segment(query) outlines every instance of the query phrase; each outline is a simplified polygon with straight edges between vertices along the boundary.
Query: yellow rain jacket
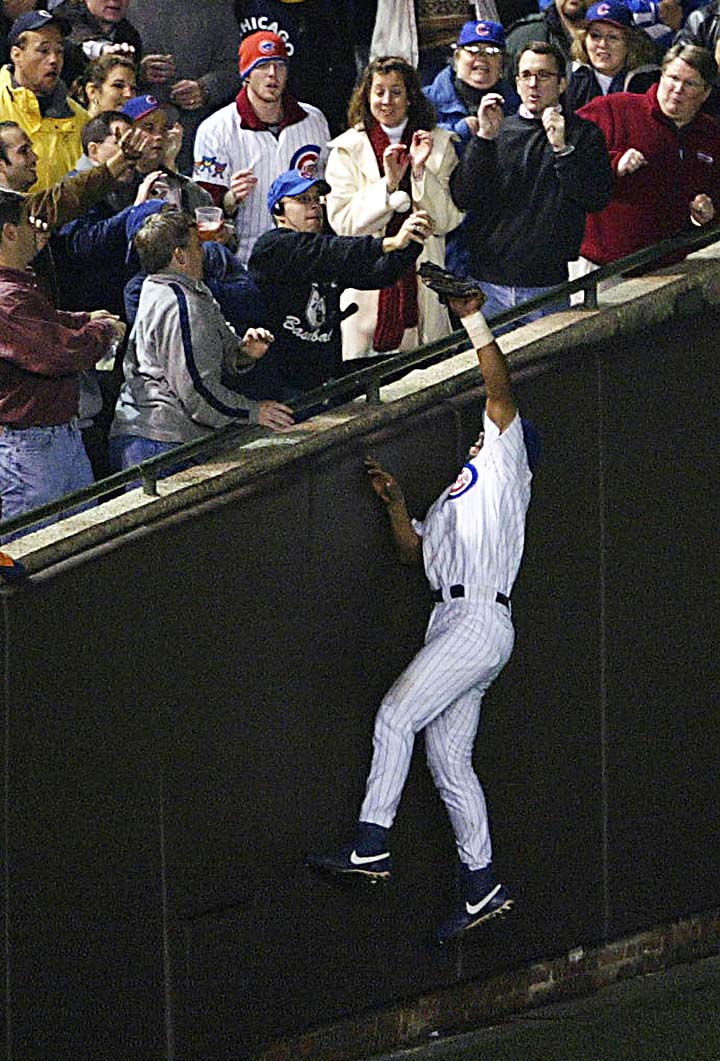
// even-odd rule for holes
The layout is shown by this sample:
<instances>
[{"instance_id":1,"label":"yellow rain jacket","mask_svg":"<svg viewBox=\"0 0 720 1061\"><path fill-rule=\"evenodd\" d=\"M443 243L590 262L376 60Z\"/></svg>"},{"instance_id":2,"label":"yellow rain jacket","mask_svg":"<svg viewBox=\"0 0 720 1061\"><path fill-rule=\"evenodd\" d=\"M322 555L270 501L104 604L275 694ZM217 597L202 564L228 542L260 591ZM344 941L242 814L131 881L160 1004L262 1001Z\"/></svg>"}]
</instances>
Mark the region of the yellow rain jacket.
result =
<instances>
[{"instance_id":1,"label":"yellow rain jacket","mask_svg":"<svg viewBox=\"0 0 720 1061\"><path fill-rule=\"evenodd\" d=\"M66 117L42 117L37 95L29 89L13 86L11 70L7 65L0 68L0 121L15 121L28 135L38 158L37 167L37 180L31 191L38 191L46 189L64 177L76 164L83 153L80 133L90 117L79 104L66 97L64 86L61 82L56 90L59 106L66 102L70 114Z\"/></svg>"}]
</instances>

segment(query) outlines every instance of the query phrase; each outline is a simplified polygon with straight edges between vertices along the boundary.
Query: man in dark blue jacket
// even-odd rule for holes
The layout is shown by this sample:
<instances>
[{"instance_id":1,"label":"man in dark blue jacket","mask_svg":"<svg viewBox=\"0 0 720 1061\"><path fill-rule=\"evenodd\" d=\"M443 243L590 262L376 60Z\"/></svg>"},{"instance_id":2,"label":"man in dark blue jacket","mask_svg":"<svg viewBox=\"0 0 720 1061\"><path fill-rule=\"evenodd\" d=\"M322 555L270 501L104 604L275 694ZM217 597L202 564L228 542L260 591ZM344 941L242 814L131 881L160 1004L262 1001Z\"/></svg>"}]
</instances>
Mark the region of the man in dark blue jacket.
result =
<instances>
[{"instance_id":1,"label":"man in dark blue jacket","mask_svg":"<svg viewBox=\"0 0 720 1061\"><path fill-rule=\"evenodd\" d=\"M412 267L431 229L431 218L423 211L410 213L397 234L388 238L324 235L324 196L330 188L326 182L293 169L281 174L272 184L266 201L277 227L258 238L249 261L249 272L266 298L268 313L266 324L276 338L266 358L268 394L262 395L288 402L342 375L340 294L347 287L370 290L389 286Z\"/></svg>"},{"instance_id":2,"label":"man in dark blue jacket","mask_svg":"<svg viewBox=\"0 0 720 1061\"><path fill-rule=\"evenodd\" d=\"M488 93L480 104L479 129L450 178L450 191L456 206L469 212L466 220L470 250L469 274L479 280L488 298L484 311L490 318L568 280L568 261L577 258L588 212L601 211L611 199L613 183L607 146L591 123L576 116L564 116L560 102L566 83L563 55L551 44L537 41L523 50L519 60L517 84L522 103L516 115L504 117L501 97ZM529 313L528 320L566 307L564 302Z\"/></svg>"}]
</instances>

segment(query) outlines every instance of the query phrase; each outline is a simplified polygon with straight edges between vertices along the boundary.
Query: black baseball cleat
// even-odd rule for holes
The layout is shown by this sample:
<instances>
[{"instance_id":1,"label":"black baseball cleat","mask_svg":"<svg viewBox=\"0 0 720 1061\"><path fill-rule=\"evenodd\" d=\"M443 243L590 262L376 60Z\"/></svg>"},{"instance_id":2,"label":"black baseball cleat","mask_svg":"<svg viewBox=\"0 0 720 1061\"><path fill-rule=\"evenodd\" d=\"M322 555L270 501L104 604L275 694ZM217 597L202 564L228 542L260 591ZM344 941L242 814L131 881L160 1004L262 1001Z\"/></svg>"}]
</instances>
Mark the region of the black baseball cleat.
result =
<instances>
[{"instance_id":1,"label":"black baseball cleat","mask_svg":"<svg viewBox=\"0 0 720 1061\"><path fill-rule=\"evenodd\" d=\"M503 886L495 880L491 865L473 872L461 864L459 868L459 889L461 896L448 920L441 925L437 933L437 941L441 945L460 937L466 932L486 923L492 919L503 917L513 907L513 901Z\"/></svg>"},{"instance_id":2,"label":"black baseball cleat","mask_svg":"<svg viewBox=\"0 0 720 1061\"><path fill-rule=\"evenodd\" d=\"M354 879L372 884L388 882L392 873L392 862L390 852L386 851L380 853L365 855L358 854L355 845L347 845L336 852L324 854L311 853L306 855L305 864L310 868L337 878Z\"/></svg>"}]
</instances>

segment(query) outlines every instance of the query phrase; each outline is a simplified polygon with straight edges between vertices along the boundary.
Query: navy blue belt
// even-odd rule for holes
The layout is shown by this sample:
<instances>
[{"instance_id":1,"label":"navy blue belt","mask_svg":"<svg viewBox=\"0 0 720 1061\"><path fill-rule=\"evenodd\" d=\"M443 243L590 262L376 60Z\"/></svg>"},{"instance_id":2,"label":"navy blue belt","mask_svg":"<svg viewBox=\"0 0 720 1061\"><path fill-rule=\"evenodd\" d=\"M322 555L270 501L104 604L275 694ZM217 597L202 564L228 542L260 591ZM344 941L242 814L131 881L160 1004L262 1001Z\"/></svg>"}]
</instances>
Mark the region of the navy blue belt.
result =
<instances>
[{"instance_id":1,"label":"navy blue belt","mask_svg":"<svg viewBox=\"0 0 720 1061\"><path fill-rule=\"evenodd\" d=\"M465 587L461 584L456 584L449 587L449 596L452 598L465 598ZM500 604L509 609L510 602L510 598L498 590L495 595L495 602ZM443 599L442 589L431 590L431 600L435 603L441 603Z\"/></svg>"}]
</instances>

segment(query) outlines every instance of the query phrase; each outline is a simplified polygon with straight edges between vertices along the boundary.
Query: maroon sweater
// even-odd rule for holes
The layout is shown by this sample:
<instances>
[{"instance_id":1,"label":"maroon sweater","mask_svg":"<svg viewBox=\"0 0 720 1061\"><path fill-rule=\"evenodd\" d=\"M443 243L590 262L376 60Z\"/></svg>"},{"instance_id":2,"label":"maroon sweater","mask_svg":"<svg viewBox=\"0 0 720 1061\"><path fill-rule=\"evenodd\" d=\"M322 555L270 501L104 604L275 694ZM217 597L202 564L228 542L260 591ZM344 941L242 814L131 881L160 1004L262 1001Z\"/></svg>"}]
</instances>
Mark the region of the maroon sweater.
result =
<instances>
[{"instance_id":1,"label":"maroon sweater","mask_svg":"<svg viewBox=\"0 0 720 1061\"><path fill-rule=\"evenodd\" d=\"M0 266L0 424L21 428L33 426L52 426L65 423L77 415L79 391L78 372L93 367L112 342L114 331L110 324L98 320L92 321L87 313L73 313L56 310L39 290L32 270L23 271Z\"/></svg>"},{"instance_id":2,"label":"maroon sweater","mask_svg":"<svg viewBox=\"0 0 720 1061\"><path fill-rule=\"evenodd\" d=\"M577 114L596 123L605 136L615 176L613 198L603 212L588 214L581 254L597 264L605 264L662 240L691 229L689 203L700 193L708 194L720 213L720 128L712 118L700 112L692 122L680 128L664 115L657 102L658 85L654 85L644 94L618 93L597 97L578 110ZM621 178L616 175L618 160L631 147L641 151L648 163L633 174Z\"/></svg>"}]
</instances>

